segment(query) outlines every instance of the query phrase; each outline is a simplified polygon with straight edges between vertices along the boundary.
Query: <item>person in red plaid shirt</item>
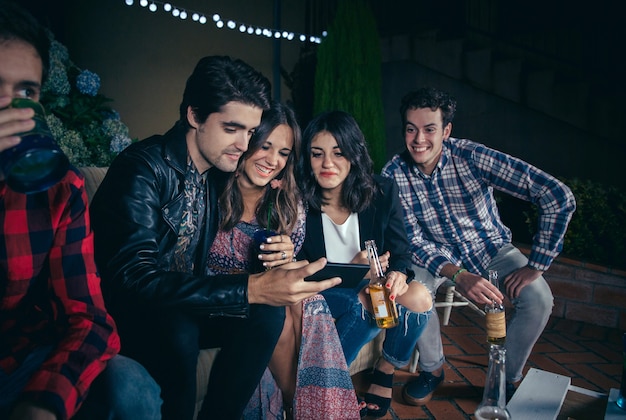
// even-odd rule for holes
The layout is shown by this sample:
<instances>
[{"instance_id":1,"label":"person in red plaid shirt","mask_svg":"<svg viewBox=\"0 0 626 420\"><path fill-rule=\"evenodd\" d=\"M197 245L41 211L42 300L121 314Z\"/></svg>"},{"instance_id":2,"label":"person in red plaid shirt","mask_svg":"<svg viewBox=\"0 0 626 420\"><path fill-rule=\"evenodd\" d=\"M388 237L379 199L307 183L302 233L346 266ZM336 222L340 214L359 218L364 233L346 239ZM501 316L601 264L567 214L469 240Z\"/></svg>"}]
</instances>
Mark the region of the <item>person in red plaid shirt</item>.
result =
<instances>
[{"instance_id":1,"label":"person in red plaid shirt","mask_svg":"<svg viewBox=\"0 0 626 420\"><path fill-rule=\"evenodd\" d=\"M0 170L0 419L66 419L72 417L90 419L110 418L145 419L158 419L160 415L160 389L141 365L131 359L116 355L121 346L114 322L105 309L93 255L93 239L87 207L87 198L83 179L75 168L70 167L63 179L45 191L27 195L10 190ZM42 83L47 71L49 41L42 27L26 12L14 4L0 0L0 152L20 142L18 134L34 128L33 109L7 109L12 98L21 97L38 101Z\"/></svg>"}]
</instances>

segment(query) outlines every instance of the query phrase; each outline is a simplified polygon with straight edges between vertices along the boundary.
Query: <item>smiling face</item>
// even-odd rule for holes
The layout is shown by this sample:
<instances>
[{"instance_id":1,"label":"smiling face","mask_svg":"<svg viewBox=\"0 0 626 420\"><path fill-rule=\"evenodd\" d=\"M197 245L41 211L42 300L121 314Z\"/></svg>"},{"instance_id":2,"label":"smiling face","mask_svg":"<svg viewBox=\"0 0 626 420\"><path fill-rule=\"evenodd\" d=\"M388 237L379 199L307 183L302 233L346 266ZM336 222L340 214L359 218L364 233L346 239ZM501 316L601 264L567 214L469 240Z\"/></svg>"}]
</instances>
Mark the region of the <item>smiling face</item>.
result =
<instances>
[{"instance_id":1,"label":"smiling face","mask_svg":"<svg viewBox=\"0 0 626 420\"><path fill-rule=\"evenodd\" d=\"M430 108L414 108L407 110L404 131L405 142L408 151L422 173L429 175L433 172L441 156L443 141L449 137L453 125L450 123L443 127L442 117L440 108L433 112Z\"/></svg>"},{"instance_id":2,"label":"smiling face","mask_svg":"<svg viewBox=\"0 0 626 420\"><path fill-rule=\"evenodd\" d=\"M345 158L334 136L325 130L315 135L311 142L311 151L310 155L311 167L315 178L320 187L327 192L340 193L344 182L350 172L351 164L349 160Z\"/></svg>"},{"instance_id":3,"label":"smiling face","mask_svg":"<svg viewBox=\"0 0 626 420\"><path fill-rule=\"evenodd\" d=\"M243 164L242 173L237 179L241 186L245 184L258 187L264 187L272 180L276 178L286 166L293 149L294 141L293 131L287 124L282 124L274 128L265 141L256 152L249 157Z\"/></svg>"},{"instance_id":4,"label":"smiling face","mask_svg":"<svg viewBox=\"0 0 626 420\"><path fill-rule=\"evenodd\" d=\"M186 136L189 154L197 169L201 173L214 166L225 172L232 172L236 170L239 159L243 153L247 150L250 139L256 128L260 123L263 109L239 102L232 101L224 105L219 112L209 114L204 124L197 122L191 108L188 108L187 118L191 127Z\"/></svg>"}]
</instances>

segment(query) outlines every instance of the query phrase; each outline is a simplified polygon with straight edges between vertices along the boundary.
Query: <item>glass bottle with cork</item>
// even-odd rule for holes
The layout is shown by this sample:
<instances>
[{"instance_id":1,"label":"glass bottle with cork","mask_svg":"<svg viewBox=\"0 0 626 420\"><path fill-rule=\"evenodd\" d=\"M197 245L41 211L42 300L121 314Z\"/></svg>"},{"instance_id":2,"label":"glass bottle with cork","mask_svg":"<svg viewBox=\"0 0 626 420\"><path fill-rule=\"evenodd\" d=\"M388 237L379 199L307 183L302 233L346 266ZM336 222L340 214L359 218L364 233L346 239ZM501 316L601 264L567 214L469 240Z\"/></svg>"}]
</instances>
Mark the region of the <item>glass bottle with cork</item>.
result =
<instances>
[{"instance_id":1,"label":"glass bottle with cork","mask_svg":"<svg viewBox=\"0 0 626 420\"><path fill-rule=\"evenodd\" d=\"M399 324L396 303L389 298L389 290L385 287L386 279L377 251L376 245L374 240L367 240L365 244L368 256L371 276L369 286L370 296L372 303L377 326L380 328L393 328Z\"/></svg>"},{"instance_id":2,"label":"glass bottle with cork","mask_svg":"<svg viewBox=\"0 0 626 420\"><path fill-rule=\"evenodd\" d=\"M485 306L485 313L487 336L487 342L493 345L497 345L499 346L504 345L506 338L506 323L505 310L502 304L497 303L496 301L492 300L493 301ZM495 287L499 288L498 275L497 271L493 270L488 271L489 280Z\"/></svg>"}]
</instances>

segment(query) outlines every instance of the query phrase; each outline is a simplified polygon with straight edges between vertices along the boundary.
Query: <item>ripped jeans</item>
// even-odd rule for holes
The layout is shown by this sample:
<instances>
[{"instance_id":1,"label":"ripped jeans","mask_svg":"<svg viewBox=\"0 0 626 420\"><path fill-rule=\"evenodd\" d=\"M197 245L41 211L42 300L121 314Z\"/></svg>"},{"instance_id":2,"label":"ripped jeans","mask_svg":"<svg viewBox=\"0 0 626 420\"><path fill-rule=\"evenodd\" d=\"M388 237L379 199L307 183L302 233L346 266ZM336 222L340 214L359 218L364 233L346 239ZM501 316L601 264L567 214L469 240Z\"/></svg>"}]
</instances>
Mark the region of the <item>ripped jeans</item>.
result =
<instances>
[{"instance_id":1,"label":"ripped jeans","mask_svg":"<svg viewBox=\"0 0 626 420\"><path fill-rule=\"evenodd\" d=\"M353 362L362 347L377 336L382 330L376 324L373 314L365 310L358 297L358 293L368 282L364 281L353 289L335 287L324 291L322 293L332 313L348 366ZM418 339L425 328L433 310L420 313L412 312L398 304L399 325L386 330L386 334L383 344L383 358L398 369L408 364L415 348Z\"/></svg>"}]
</instances>

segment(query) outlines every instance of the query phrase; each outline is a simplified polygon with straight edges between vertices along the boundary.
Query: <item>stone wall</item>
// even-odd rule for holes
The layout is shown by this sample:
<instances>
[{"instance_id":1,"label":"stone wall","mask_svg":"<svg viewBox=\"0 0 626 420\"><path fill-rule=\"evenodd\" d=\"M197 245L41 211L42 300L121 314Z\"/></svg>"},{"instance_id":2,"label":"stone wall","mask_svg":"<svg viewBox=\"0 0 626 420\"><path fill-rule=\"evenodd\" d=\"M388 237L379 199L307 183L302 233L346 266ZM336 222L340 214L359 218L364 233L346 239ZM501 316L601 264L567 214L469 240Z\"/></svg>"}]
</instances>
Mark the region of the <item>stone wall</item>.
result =
<instances>
[{"instance_id":1,"label":"stone wall","mask_svg":"<svg viewBox=\"0 0 626 420\"><path fill-rule=\"evenodd\" d=\"M561 256L556 259L550 268L544 275L552 290L554 297L554 304L553 315L561 318L588 323L601 326L626 330L626 271L613 269L598 265L587 263ZM521 248L524 253L529 253L529 249Z\"/></svg>"}]
</instances>

